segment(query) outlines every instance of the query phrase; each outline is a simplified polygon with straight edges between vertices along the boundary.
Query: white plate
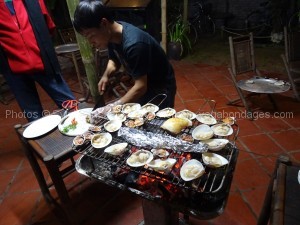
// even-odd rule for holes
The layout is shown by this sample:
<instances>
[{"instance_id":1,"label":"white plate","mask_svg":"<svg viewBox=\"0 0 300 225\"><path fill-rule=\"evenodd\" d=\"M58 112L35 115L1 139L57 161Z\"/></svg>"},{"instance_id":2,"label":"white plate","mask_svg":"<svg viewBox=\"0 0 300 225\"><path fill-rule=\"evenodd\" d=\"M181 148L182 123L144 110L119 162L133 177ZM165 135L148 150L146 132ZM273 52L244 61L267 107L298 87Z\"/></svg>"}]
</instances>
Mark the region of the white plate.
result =
<instances>
[{"instance_id":1,"label":"white plate","mask_svg":"<svg viewBox=\"0 0 300 225\"><path fill-rule=\"evenodd\" d=\"M63 118L62 117L61 123L59 123L58 127L61 132L62 133L68 136L75 136L80 135L84 133L88 130L91 125L91 124L87 122L87 116L88 118L92 110L92 108L84 108L86 109L81 109L70 113ZM71 123L74 118L77 122L77 125L75 129L71 129L66 133L63 132L64 128L71 124Z\"/></svg>"},{"instance_id":2,"label":"white plate","mask_svg":"<svg viewBox=\"0 0 300 225\"><path fill-rule=\"evenodd\" d=\"M61 120L61 116L57 115L48 115L50 116L43 117L33 122L24 130L23 135L26 138L34 138L45 134L55 128L59 124Z\"/></svg>"}]
</instances>

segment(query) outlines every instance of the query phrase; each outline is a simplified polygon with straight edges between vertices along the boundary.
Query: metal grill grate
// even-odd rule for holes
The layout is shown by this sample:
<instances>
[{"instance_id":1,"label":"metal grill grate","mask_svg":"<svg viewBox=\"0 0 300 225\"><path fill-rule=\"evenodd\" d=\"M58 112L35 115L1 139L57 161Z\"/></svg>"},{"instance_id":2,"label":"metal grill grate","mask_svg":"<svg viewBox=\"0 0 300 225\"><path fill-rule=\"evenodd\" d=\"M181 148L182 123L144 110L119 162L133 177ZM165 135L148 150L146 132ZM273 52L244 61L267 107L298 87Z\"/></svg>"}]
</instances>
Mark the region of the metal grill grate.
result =
<instances>
[{"instance_id":1,"label":"metal grill grate","mask_svg":"<svg viewBox=\"0 0 300 225\"><path fill-rule=\"evenodd\" d=\"M168 150L170 154L168 157L177 159L177 161L170 172L166 173L161 172L157 172L149 168L143 167L132 168L125 163L131 153L141 148L136 147L129 143L127 147L129 150L120 156L112 156L104 152L104 149L94 149L89 142L86 145L79 148L74 148L75 151L81 154L88 156L92 165L92 166L85 170L90 175L103 180L104 175L103 170L109 171L119 169L129 172L133 172L136 176L146 176L161 183L174 185L183 190L187 190L199 193L204 193L211 194L216 193L221 190L228 175L232 172L235 165L237 150L231 142L225 148L217 153L221 155L229 161L228 165L218 168L210 168L205 165L202 160L202 155L199 153L187 153ZM189 182L185 182L179 175L180 168L184 162L191 158L196 159L203 163L205 170L205 174L199 178ZM144 130L148 132L158 133L166 135L170 135L165 131L160 128L165 119L155 119L147 122L142 126L134 129ZM127 141L115 134L114 132L112 142L109 144L111 145ZM192 128L184 129L182 133L191 134L193 130L200 123L194 120ZM119 183L116 183L111 180L104 179L106 183L115 183L115 185L123 185ZM107 120L102 119L97 124L102 126ZM193 142L197 144L198 140ZM152 150L144 148L142 149Z\"/></svg>"}]
</instances>

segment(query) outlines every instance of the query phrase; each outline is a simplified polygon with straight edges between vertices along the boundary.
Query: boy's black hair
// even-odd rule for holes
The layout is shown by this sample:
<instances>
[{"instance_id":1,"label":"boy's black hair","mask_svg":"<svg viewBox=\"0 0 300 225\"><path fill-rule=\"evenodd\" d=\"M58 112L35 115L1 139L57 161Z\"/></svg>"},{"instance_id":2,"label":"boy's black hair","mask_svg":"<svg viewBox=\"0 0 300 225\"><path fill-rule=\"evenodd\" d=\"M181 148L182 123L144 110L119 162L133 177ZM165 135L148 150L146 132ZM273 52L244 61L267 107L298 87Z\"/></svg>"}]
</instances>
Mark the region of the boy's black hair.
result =
<instances>
[{"instance_id":1,"label":"boy's black hair","mask_svg":"<svg viewBox=\"0 0 300 225\"><path fill-rule=\"evenodd\" d=\"M92 28L99 28L100 23L102 19L102 18L106 18L109 22L113 23L114 21L113 16L111 10L107 7L103 5L102 1L98 0L81 0L77 6L74 14L74 18L73 25L76 31L80 33L85 29Z\"/></svg>"}]
</instances>

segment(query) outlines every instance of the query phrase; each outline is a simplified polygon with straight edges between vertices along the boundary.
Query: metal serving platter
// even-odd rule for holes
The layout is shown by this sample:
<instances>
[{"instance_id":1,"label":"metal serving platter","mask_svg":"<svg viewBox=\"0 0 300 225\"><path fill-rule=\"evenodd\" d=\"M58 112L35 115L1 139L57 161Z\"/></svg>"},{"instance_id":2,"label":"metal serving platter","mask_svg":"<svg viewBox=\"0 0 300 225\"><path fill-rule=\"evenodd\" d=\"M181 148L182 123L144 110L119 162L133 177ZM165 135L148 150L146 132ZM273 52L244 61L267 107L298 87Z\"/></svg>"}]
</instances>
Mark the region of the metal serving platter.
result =
<instances>
[{"instance_id":1,"label":"metal serving platter","mask_svg":"<svg viewBox=\"0 0 300 225\"><path fill-rule=\"evenodd\" d=\"M281 85L276 85L276 82L278 82L278 80L270 78L263 78L257 77L246 80L241 80L237 82L237 86L243 90L251 92L260 93L265 93L269 94L276 93L280 93L288 91L290 88L290 84L287 82L283 82L282 80L283 84Z\"/></svg>"},{"instance_id":2,"label":"metal serving platter","mask_svg":"<svg viewBox=\"0 0 300 225\"><path fill-rule=\"evenodd\" d=\"M79 51L79 47L77 43L71 43L69 44L65 44L56 46L55 49L56 53L58 54L62 54L74 52Z\"/></svg>"}]
</instances>

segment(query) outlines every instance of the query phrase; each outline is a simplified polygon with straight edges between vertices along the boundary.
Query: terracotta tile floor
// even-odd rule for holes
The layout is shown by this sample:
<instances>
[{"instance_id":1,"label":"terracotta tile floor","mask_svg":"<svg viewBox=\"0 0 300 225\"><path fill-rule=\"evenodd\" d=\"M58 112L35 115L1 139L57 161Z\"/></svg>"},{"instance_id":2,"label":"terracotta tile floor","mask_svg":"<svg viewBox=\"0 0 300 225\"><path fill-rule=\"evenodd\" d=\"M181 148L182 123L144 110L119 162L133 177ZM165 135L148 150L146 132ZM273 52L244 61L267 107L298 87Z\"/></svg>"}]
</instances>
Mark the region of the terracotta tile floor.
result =
<instances>
[{"instance_id":1,"label":"terracotta tile floor","mask_svg":"<svg viewBox=\"0 0 300 225\"><path fill-rule=\"evenodd\" d=\"M218 117L234 114L240 127L240 132L237 144L240 151L227 206L223 214L217 218L207 221L201 221L191 217L190 224L231 225L252 225L256 223L276 158L280 154L285 154L300 162L300 103L295 102L290 91L286 93L274 95L279 107L280 117L272 109L267 98L262 96L253 100L258 113L266 117L252 121L246 120L244 108L225 105L227 101L235 99L237 95L225 66L213 66L201 64L195 64L182 61L173 63L176 73L178 88L176 99L176 109L181 110L187 108L193 111L197 111L206 98L217 100L217 107ZM15 134L13 126L18 123L26 123L20 112L16 102L12 101L9 105L0 104L0 121L1 125L0 138L0 225L48 224L47 225L61 224L53 214L43 198L30 166L22 151L21 145ZM87 179L76 173L74 173L65 179L73 203L84 225L104 224L109 225L138 225L143 219L141 199L130 194ZM44 92L40 90L42 100L46 109L51 110L55 109L54 104ZM76 78L69 75L65 77L73 90L78 90ZM274 77L285 77L280 74L273 74ZM50 191L55 195L55 189ZM81 94L75 93L78 98Z\"/></svg>"}]
</instances>

